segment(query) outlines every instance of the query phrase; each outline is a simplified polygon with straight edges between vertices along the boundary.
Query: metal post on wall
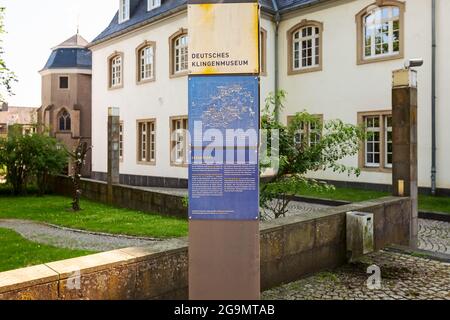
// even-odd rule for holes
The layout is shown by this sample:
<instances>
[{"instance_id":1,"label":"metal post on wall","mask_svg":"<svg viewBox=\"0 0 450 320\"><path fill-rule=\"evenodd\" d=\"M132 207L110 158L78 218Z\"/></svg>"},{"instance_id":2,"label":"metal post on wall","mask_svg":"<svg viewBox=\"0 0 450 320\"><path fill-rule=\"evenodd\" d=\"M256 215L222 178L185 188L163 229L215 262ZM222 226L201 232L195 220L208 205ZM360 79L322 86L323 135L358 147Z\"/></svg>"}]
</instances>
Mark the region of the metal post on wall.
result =
<instances>
[{"instance_id":1,"label":"metal post on wall","mask_svg":"<svg viewBox=\"0 0 450 320\"><path fill-rule=\"evenodd\" d=\"M108 108L108 144L107 167L107 182L108 186L107 190L107 202L112 204L113 194L113 185L120 184L120 175L119 168L120 160L119 156L120 122L120 112L119 108Z\"/></svg>"}]
</instances>

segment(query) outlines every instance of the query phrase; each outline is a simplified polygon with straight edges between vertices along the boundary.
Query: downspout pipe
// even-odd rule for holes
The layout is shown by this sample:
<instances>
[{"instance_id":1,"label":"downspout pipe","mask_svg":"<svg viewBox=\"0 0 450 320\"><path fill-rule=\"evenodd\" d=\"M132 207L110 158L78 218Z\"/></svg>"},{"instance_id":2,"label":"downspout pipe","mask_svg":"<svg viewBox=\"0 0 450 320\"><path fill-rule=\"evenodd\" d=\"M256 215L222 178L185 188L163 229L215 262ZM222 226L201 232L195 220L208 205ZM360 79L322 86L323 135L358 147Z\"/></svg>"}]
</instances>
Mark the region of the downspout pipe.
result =
<instances>
[{"instance_id":1,"label":"downspout pipe","mask_svg":"<svg viewBox=\"0 0 450 320\"><path fill-rule=\"evenodd\" d=\"M281 19L281 14L280 16L278 5L276 0L272 0L273 6L276 13L275 14L275 43L274 52L275 50L274 57L274 78L275 76L274 84L274 88L275 94L277 94L279 90L279 27ZM280 111L279 109L280 107L278 99L275 99L275 104L274 108L275 120L279 122L279 115Z\"/></svg>"},{"instance_id":2,"label":"downspout pipe","mask_svg":"<svg viewBox=\"0 0 450 320\"><path fill-rule=\"evenodd\" d=\"M432 0L432 89L432 102L431 106L432 120L432 156L431 179L431 191L432 195L436 195L437 191L436 182L437 173L436 160L436 49L437 45L436 40L436 0Z\"/></svg>"}]
</instances>

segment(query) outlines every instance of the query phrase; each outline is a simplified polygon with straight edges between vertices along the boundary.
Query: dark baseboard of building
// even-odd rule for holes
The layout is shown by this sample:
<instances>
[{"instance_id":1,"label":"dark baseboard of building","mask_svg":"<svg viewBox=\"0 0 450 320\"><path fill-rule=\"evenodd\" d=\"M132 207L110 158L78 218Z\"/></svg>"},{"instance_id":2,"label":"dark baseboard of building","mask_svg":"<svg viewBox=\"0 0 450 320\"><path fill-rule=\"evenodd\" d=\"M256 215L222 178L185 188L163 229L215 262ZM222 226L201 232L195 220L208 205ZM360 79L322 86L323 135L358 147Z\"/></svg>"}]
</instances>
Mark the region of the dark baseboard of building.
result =
<instances>
[{"instance_id":1,"label":"dark baseboard of building","mask_svg":"<svg viewBox=\"0 0 450 320\"><path fill-rule=\"evenodd\" d=\"M151 187L174 188L179 188L188 189L188 179L171 178L165 177L141 176L137 175L121 174L120 177L120 184L124 185L146 187ZM101 172L92 172L92 179L100 181L107 181L107 173Z\"/></svg>"}]
</instances>

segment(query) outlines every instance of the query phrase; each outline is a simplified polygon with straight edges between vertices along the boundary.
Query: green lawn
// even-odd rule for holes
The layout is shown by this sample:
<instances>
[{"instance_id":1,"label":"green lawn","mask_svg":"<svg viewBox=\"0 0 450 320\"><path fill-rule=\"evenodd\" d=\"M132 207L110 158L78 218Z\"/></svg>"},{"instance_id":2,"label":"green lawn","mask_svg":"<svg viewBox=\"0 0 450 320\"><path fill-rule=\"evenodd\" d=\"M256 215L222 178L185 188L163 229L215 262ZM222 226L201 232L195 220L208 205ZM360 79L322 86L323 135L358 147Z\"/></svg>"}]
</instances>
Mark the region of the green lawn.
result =
<instances>
[{"instance_id":1,"label":"green lawn","mask_svg":"<svg viewBox=\"0 0 450 320\"><path fill-rule=\"evenodd\" d=\"M182 219L150 214L131 210L112 207L102 204L86 200L81 201L82 212L76 213L69 211L71 201L68 197L56 196L51 195L43 197L31 196L20 197L0 196L0 218L22 219L40 221L66 227L92 231L139 236L162 238L179 237L186 236L188 232L188 222Z\"/></svg>"},{"instance_id":2,"label":"green lawn","mask_svg":"<svg viewBox=\"0 0 450 320\"><path fill-rule=\"evenodd\" d=\"M0 272L41 264L49 262L73 258L94 253L95 252L90 251L65 249L44 245L29 241L23 238L18 234L16 232L0 228Z\"/></svg>"},{"instance_id":3,"label":"green lawn","mask_svg":"<svg viewBox=\"0 0 450 320\"><path fill-rule=\"evenodd\" d=\"M359 202L388 196L391 194L387 193L374 191L349 188L337 188L333 191L319 191L311 189L302 189L300 195L325 199L349 201L350 202ZM450 197L436 197L425 195L419 195L419 209L425 211L441 212L450 214Z\"/></svg>"}]
</instances>

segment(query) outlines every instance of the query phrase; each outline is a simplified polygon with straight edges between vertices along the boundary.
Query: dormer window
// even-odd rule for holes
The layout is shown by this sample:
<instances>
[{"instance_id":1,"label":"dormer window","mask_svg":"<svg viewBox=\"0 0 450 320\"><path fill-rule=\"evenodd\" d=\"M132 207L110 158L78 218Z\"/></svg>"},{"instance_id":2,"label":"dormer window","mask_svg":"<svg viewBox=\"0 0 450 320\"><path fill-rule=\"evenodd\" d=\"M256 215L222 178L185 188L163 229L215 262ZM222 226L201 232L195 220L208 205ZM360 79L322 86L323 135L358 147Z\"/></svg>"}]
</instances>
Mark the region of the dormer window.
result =
<instances>
[{"instance_id":1,"label":"dormer window","mask_svg":"<svg viewBox=\"0 0 450 320\"><path fill-rule=\"evenodd\" d=\"M130 19L130 0L118 0L120 1L119 8L119 23L122 23Z\"/></svg>"},{"instance_id":2,"label":"dormer window","mask_svg":"<svg viewBox=\"0 0 450 320\"><path fill-rule=\"evenodd\" d=\"M161 6L161 0L147 0L148 4L148 11L150 11Z\"/></svg>"}]
</instances>

